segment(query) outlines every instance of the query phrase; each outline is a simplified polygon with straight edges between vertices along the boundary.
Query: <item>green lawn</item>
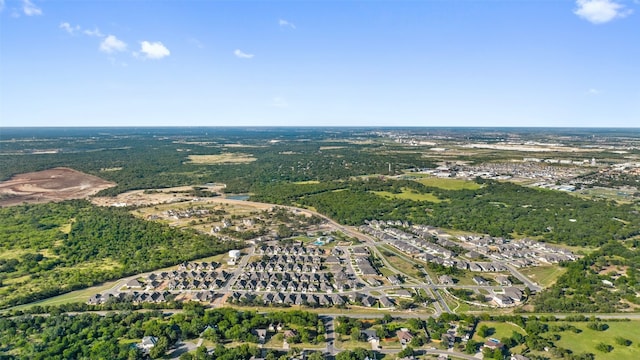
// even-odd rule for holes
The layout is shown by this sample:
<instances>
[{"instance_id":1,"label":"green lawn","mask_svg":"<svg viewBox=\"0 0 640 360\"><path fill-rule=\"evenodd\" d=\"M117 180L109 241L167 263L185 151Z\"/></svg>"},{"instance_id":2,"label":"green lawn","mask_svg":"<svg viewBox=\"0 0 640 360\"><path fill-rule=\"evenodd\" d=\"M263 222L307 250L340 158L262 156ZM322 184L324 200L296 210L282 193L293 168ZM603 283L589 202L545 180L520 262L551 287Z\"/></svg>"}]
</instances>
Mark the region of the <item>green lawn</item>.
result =
<instances>
[{"instance_id":1,"label":"green lawn","mask_svg":"<svg viewBox=\"0 0 640 360\"><path fill-rule=\"evenodd\" d=\"M559 277L568 270L557 265L549 265L547 266L540 266L528 268L518 270L533 281L545 287L548 287L554 284Z\"/></svg>"},{"instance_id":2,"label":"green lawn","mask_svg":"<svg viewBox=\"0 0 640 360\"><path fill-rule=\"evenodd\" d=\"M465 189L474 190L478 189L482 186L472 181L456 179L451 179L432 177L425 177L415 181L417 181L427 186L442 188L446 190L460 190Z\"/></svg>"},{"instance_id":3,"label":"green lawn","mask_svg":"<svg viewBox=\"0 0 640 360\"><path fill-rule=\"evenodd\" d=\"M517 332L524 335L526 332L518 326L510 323L489 321L482 321L477 324L476 331L472 339L476 341L485 342L489 338L500 339L504 337L510 337L513 331ZM482 338L479 336L477 330L482 326L487 326L492 333L486 338Z\"/></svg>"},{"instance_id":4,"label":"green lawn","mask_svg":"<svg viewBox=\"0 0 640 360\"><path fill-rule=\"evenodd\" d=\"M405 260L411 257L407 255L400 256L403 254L396 249L386 244L377 246L383 255L390 264L402 273L414 278L418 277L417 274L420 270L413 266L417 263L412 260ZM423 278L421 274L420 278L424 283Z\"/></svg>"},{"instance_id":5,"label":"green lawn","mask_svg":"<svg viewBox=\"0 0 640 360\"><path fill-rule=\"evenodd\" d=\"M606 331L595 331L587 328L587 322L571 322L572 325L582 330L582 332L577 334L571 331L566 331L559 333L561 339L555 342L556 346L572 350L575 354L584 353L592 353L596 355L596 359L601 360L636 359L640 359L640 321L608 322L604 322L610 326ZM595 347L600 343L604 343L613 346L613 351L606 353L598 351ZM630 346L618 345L615 341L615 337L622 337L633 342Z\"/></svg>"},{"instance_id":6,"label":"green lawn","mask_svg":"<svg viewBox=\"0 0 640 360\"><path fill-rule=\"evenodd\" d=\"M353 350L357 348L363 348L368 350L371 349L371 344L367 342L355 341L351 340L350 336L340 336L342 335L337 335L336 347L341 350Z\"/></svg>"}]
</instances>

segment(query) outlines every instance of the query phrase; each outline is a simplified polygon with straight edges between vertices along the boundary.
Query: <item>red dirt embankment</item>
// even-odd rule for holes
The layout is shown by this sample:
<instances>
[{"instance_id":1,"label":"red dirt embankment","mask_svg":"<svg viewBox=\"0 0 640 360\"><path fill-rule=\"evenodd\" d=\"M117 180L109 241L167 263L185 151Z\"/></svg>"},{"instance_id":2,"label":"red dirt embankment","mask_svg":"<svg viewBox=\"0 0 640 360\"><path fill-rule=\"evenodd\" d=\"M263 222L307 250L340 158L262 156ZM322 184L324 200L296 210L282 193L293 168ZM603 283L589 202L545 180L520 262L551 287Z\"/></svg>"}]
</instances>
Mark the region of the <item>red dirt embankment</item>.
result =
<instances>
[{"instance_id":1,"label":"red dirt embankment","mask_svg":"<svg viewBox=\"0 0 640 360\"><path fill-rule=\"evenodd\" d=\"M116 184L91 175L68 168L53 168L53 169L16 175L9 180L0 183L0 206L7 206L18 205L24 203L41 203L71 199L85 198L94 194L104 189L115 186Z\"/></svg>"}]
</instances>

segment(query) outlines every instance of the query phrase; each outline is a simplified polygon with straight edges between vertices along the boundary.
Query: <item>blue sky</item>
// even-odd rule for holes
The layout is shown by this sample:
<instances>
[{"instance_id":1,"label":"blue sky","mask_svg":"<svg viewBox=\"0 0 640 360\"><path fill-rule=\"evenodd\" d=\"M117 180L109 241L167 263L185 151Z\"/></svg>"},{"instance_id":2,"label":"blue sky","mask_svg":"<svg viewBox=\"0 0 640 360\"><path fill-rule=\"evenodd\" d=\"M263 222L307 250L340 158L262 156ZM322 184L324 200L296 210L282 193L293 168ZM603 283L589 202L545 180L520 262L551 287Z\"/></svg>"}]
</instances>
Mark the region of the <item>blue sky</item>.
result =
<instances>
[{"instance_id":1,"label":"blue sky","mask_svg":"<svg viewBox=\"0 0 640 360\"><path fill-rule=\"evenodd\" d=\"M320 2L300 1L118 1L0 0L0 126L280 126L501 126L640 127L640 0L373 1Z\"/></svg>"}]
</instances>

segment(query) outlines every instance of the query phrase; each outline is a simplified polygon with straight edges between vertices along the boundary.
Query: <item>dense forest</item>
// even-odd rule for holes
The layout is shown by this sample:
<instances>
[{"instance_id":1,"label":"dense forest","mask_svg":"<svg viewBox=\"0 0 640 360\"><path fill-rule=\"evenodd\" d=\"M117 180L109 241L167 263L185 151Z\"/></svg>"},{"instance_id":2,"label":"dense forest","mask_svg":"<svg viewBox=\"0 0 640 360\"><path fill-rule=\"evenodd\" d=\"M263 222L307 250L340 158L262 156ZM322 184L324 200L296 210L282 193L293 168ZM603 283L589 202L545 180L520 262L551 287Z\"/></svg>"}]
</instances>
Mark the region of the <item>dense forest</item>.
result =
<instances>
[{"instance_id":1,"label":"dense forest","mask_svg":"<svg viewBox=\"0 0 640 360\"><path fill-rule=\"evenodd\" d=\"M253 185L270 183L274 181L327 181L375 173L388 174L389 164L393 164L393 172L408 168L434 165L418 153L409 154L398 151L392 143L356 143L365 131L357 130L337 132L308 129L300 131L292 130L265 130L252 132L236 129L216 129L216 133L209 135L207 129L166 132L157 129L153 132L137 131L118 133L116 129L105 129L104 133L78 130L64 135L60 138L40 138L36 141L18 136L12 141L0 142L0 153L12 156L0 156L0 180L5 180L16 174L62 166L69 167L115 182L118 186L103 191L102 195L112 195L132 189L147 189L199 184L210 182L226 183L230 192L247 192ZM188 161L188 155L216 155L221 154L250 154L257 160L247 163L215 164L195 164ZM37 151L53 150L58 152L43 154Z\"/></svg>"},{"instance_id":2,"label":"dense forest","mask_svg":"<svg viewBox=\"0 0 640 360\"><path fill-rule=\"evenodd\" d=\"M232 242L222 242L216 238L188 230L181 230L157 223L136 218L124 209L96 207L85 201L79 201L19 206L0 209L0 249L3 255L0 261L0 308L25 303L129 275L177 264L185 261L221 253L242 245Z\"/></svg>"},{"instance_id":3,"label":"dense forest","mask_svg":"<svg viewBox=\"0 0 640 360\"><path fill-rule=\"evenodd\" d=\"M637 295L640 290L640 254L637 249L640 244L639 240L634 240L630 248L619 242L613 241L606 244L596 251L576 261L562 264L569 270L559 278L554 286L540 293L535 299L535 310L539 312L580 312L584 313L628 311L630 304L640 304L640 299Z\"/></svg>"},{"instance_id":4,"label":"dense forest","mask_svg":"<svg viewBox=\"0 0 640 360\"><path fill-rule=\"evenodd\" d=\"M0 318L0 350L4 359L70 359L79 358L102 359L142 359L146 356L136 346L144 336L154 336L159 340L149 353L150 358L162 358L185 340L196 342L199 337L213 343L213 353L203 346L190 353L181 355L180 359L225 360L246 360L261 354L255 329L268 329L271 324L281 329L268 330L267 338L281 337L284 330L290 329L307 340L324 335L325 323L317 314L297 310L262 313L224 308L207 310L201 304L189 303L181 313L169 315L157 311L141 312L124 311L109 313L103 316L91 313L72 315L54 311L48 316L17 316ZM366 329L373 330L382 338L393 338L397 329L406 327L415 335L407 351L424 346L430 339L437 341L455 325L458 329L455 344L456 351L474 354L482 349L482 342L471 339L464 343L460 341L461 334L476 333L481 338L494 337L495 328L485 325L497 322L522 330L501 334L499 340L504 346L497 354L484 348L485 359L502 359L513 351L524 352L532 359L548 359L548 357L533 354L553 354L553 358L572 359L595 359L595 353L576 353L558 346L556 342L568 333L581 333L586 328L584 336L605 331L616 324L582 316L567 317L561 321L553 317L492 316L485 314L479 316L450 314L446 313L437 318L419 319L397 319L389 315L376 319L358 319L341 316L335 318L336 333L349 338L365 347L367 343L361 332ZM381 355L358 348L337 353L336 359L363 359L367 356ZM615 343L605 343L608 352L614 347L637 347L633 335L617 337ZM270 360L289 359L297 351L294 346L288 355L269 348L261 355ZM307 356L311 360L322 359L322 352L314 352ZM599 345L590 350L596 352L601 350Z\"/></svg>"},{"instance_id":5,"label":"dense forest","mask_svg":"<svg viewBox=\"0 0 640 360\"><path fill-rule=\"evenodd\" d=\"M277 184L254 187L254 199L259 201L294 204L311 207L343 224L360 225L366 220L380 219L385 220L407 220L416 223L505 237L535 237L552 242L578 246L599 246L613 239L626 239L640 234L640 218L634 206L616 204L612 202L587 200L559 192L529 188L510 183L477 179L482 186L477 189L447 190L426 186L415 181L369 178L369 179L316 184ZM396 194L409 191L418 195L429 194L434 195L438 202L420 201L403 198L389 198L375 194L381 191Z\"/></svg>"},{"instance_id":6,"label":"dense forest","mask_svg":"<svg viewBox=\"0 0 640 360\"><path fill-rule=\"evenodd\" d=\"M266 328L271 324L282 324L285 329L295 329L298 334L317 334L320 327L324 332L322 323L316 314L300 311L276 312L261 314L254 312L245 312L227 308L208 310L197 304L191 303L181 313L167 316L158 311L144 312L126 312L110 313L106 316L87 313L78 315L54 314L50 316L27 316L0 319L0 347L3 352L13 354L2 358L57 359L73 359L78 358L101 359L141 359L145 358L141 350L134 346L145 336L153 336L158 338L156 345L150 352L151 358L160 358L181 339L195 339L201 337L209 340L218 345L210 359L246 359L259 353L258 340L254 330L258 328ZM225 348L224 344L233 342L249 343L239 347Z\"/></svg>"}]
</instances>

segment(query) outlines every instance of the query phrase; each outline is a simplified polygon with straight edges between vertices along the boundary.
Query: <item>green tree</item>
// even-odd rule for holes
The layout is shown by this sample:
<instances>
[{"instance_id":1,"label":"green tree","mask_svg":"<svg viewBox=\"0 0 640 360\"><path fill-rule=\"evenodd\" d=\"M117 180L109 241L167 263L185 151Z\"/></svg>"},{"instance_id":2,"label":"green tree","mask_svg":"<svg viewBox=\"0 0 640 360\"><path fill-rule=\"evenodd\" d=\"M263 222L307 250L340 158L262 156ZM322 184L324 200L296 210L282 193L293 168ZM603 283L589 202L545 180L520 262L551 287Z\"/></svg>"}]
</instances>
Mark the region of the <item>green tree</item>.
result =
<instances>
[{"instance_id":1,"label":"green tree","mask_svg":"<svg viewBox=\"0 0 640 360\"><path fill-rule=\"evenodd\" d=\"M596 345L596 350L606 353L610 352L613 350L613 346L610 345L603 342L600 343Z\"/></svg>"},{"instance_id":2,"label":"green tree","mask_svg":"<svg viewBox=\"0 0 640 360\"><path fill-rule=\"evenodd\" d=\"M149 354L151 358L155 359L163 357L166 352L169 348L169 341L166 337L162 336L161 336L153 347L150 349Z\"/></svg>"},{"instance_id":3,"label":"green tree","mask_svg":"<svg viewBox=\"0 0 640 360\"><path fill-rule=\"evenodd\" d=\"M619 336L614 339L617 344L619 345L626 346L630 346L632 343L632 341L628 339Z\"/></svg>"},{"instance_id":4,"label":"green tree","mask_svg":"<svg viewBox=\"0 0 640 360\"><path fill-rule=\"evenodd\" d=\"M408 346L407 345L404 349L397 354L397 357L402 358L412 356L414 355L414 350L412 347Z\"/></svg>"},{"instance_id":5,"label":"green tree","mask_svg":"<svg viewBox=\"0 0 640 360\"><path fill-rule=\"evenodd\" d=\"M490 330L488 326L484 325L483 325L479 327L478 332L477 332L480 337L484 338L490 335Z\"/></svg>"},{"instance_id":6,"label":"green tree","mask_svg":"<svg viewBox=\"0 0 640 360\"><path fill-rule=\"evenodd\" d=\"M477 351L478 347L480 343L477 342L471 339L469 339L466 344L464 350L465 353L470 354L475 354Z\"/></svg>"}]
</instances>

